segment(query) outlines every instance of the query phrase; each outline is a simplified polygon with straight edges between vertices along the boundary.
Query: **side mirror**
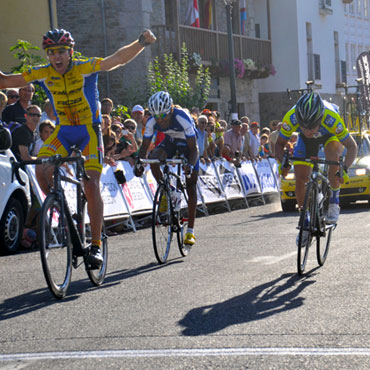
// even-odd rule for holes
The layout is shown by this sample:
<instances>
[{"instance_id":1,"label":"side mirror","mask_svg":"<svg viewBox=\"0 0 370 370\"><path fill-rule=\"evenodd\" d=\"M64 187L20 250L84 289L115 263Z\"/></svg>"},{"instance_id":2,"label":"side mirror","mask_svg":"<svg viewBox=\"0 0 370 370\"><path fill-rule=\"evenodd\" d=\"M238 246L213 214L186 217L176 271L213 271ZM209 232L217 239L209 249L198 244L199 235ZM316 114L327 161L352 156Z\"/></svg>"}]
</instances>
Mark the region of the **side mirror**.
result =
<instances>
[{"instance_id":1,"label":"side mirror","mask_svg":"<svg viewBox=\"0 0 370 370\"><path fill-rule=\"evenodd\" d=\"M12 137L10 131L5 127L1 126L1 123L0 125L0 151L3 151L11 148L12 144Z\"/></svg>"}]
</instances>

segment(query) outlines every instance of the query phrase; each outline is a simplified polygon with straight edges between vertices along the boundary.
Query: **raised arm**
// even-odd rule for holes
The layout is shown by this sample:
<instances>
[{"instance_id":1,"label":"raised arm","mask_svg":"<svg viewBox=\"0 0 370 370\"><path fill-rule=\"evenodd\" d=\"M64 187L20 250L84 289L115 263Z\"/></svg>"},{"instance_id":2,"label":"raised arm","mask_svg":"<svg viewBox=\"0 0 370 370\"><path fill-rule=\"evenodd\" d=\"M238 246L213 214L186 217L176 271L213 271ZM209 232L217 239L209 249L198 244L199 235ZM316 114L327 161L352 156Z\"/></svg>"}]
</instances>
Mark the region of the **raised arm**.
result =
<instances>
[{"instance_id":1,"label":"raised arm","mask_svg":"<svg viewBox=\"0 0 370 370\"><path fill-rule=\"evenodd\" d=\"M100 65L102 71L110 71L115 69L129 62L135 58L139 54L143 51L144 47L153 43L157 40L153 33L149 30L145 30L140 36L139 39L128 45L124 46L118 50L113 54L107 57L102 60Z\"/></svg>"},{"instance_id":2,"label":"raised arm","mask_svg":"<svg viewBox=\"0 0 370 370\"><path fill-rule=\"evenodd\" d=\"M10 75L5 74L0 71L0 89L11 88L19 88L27 85L27 83L22 74L8 74Z\"/></svg>"}]
</instances>

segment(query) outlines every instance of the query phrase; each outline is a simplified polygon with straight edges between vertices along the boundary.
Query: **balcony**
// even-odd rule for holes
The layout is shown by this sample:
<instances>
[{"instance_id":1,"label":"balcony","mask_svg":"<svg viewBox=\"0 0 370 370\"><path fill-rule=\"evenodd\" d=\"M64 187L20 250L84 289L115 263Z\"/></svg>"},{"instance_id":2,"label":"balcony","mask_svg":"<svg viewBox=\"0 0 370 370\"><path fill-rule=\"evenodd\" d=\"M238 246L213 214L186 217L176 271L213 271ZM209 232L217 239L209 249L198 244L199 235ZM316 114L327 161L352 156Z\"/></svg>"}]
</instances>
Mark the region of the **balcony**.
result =
<instances>
[{"instance_id":1,"label":"balcony","mask_svg":"<svg viewBox=\"0 0 370 370\"><path fill-rule=\"evenodd\" d=\"M180 25L172 30L166 25L152 26L152 28L157 37L154 50L155 56L161 57L165 53L167 54L172 53L177 56L182 44L185 42L189 55L196 53L200 54L202 61L205 65L211 65L222 60L228 60L228 48L227 33L195 27ZM271 49L271 41L248 37L247 36L233 34L234 48L234 57L242 60L250 58L257 63L263 65L268 65L272 64Z\"/></svg>"}]
</instances>

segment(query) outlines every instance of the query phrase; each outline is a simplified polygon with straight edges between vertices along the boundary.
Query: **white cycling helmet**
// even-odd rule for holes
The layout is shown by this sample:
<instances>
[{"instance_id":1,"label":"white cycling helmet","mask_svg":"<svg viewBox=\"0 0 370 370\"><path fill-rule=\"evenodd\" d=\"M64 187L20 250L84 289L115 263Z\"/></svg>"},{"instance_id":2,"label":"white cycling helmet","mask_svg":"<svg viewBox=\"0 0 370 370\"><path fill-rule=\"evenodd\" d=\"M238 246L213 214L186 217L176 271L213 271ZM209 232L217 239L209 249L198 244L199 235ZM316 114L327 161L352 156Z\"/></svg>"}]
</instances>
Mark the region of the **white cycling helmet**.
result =
<instances>
[{"instance_id":1,"label":"white cycling helmet","mask_svg":"<svg viewBox=\"0 0 370 370\"><path fill-rule=\"evenodd\" d=\"M149 111L152 115L167 114L169 113L172 107L173 101L171 97L168 92L163 91L159 91L151 96L149 99L148 103L148 107Z\"/></svg>"}]
</instances>

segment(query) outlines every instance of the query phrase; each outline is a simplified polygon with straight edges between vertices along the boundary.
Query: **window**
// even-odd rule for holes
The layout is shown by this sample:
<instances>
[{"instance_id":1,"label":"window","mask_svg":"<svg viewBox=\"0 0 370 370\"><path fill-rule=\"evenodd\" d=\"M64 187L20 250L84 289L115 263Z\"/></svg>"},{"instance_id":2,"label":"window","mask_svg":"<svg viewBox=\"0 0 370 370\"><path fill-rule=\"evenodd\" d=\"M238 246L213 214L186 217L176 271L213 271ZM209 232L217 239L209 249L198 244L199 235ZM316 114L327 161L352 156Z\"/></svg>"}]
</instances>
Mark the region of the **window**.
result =
<instances>
[{"instance_id":1,"label":"window","mask_svg":"<svg viewBox=\"0 0 370 370\"><path fill-rule=\"evenodd\" d=\"M368 8L369 3L367 2L370 0L364 0L364 17L367 18L369 17L369 6Z\"/></svg>"}]
</instances>

